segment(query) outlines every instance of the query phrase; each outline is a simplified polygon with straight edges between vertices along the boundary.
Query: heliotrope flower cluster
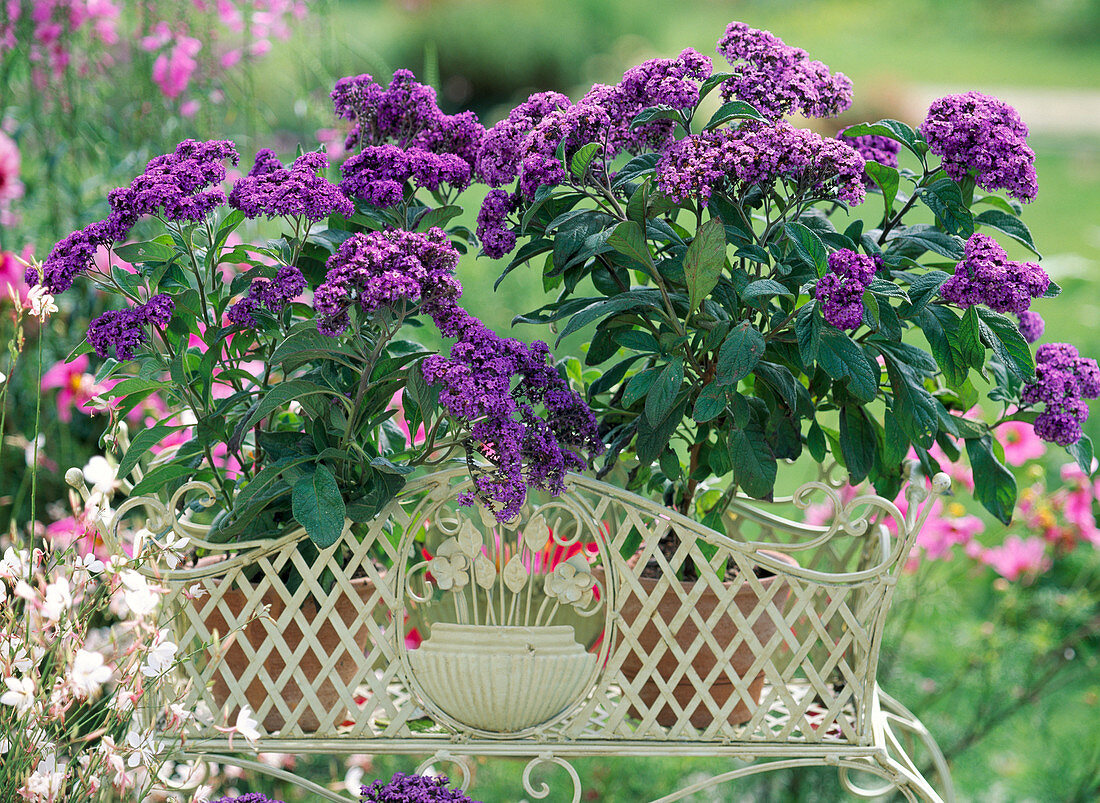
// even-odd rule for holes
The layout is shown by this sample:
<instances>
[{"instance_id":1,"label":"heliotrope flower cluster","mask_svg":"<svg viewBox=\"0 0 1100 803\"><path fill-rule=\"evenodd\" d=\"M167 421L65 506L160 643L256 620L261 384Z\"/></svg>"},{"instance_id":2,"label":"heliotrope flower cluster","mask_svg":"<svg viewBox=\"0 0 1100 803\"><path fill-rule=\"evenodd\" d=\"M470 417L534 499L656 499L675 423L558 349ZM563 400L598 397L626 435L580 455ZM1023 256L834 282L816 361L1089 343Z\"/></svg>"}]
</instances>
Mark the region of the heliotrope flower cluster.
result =
<instances>
[{"instance_id":1,"label":"heliotrope flower cluster","mask_svg":"<svg viewBox=\"0 0 1100 803\"><path fill-rule=\"evenodd\" d=\"M573 103L565 95L555 92L541 92L530 95L528 99L511 110L507 118L498 122L487 131L479 149L476 165L478 179L492 187L497 187L516 179L523 154L522 147L526 135L545 117L551 113L570 107Z\"/></svg>"},{"instance_id":2,"label":"heliotrope flower cluster","mask_svg":"<svg viewBox=\"0 0 1100 803\"><path fill-rule=\"evenodd\" d=\"M277 314L292 300L300 296L308 284L298 267L284 265L279 268L273 280L259 279L253 281L247 295L229 307L226 314L230 323L243 327L252 327L256 325L253 313L261 307Z\"/></svg>"},{"instance_id":3,"label":"heliotrope flower cluster","mask_svg":"<svg viewBox=\"0 0 1100 803\"><path fill-rule=\"evenodd\" d=\"M471 166L456 154L450 153L437 154L423 148L415 147L405 150L392 144L366 146L362 152L351 157L340 166L344 179L339 187L346 193L380 207L394 206L404 198L404 183L411 180L416 186L435 191L444 183L457 190L465 189L469 185L471 177Z\"/></svg>"},{"instance_id":4,"label":"heliotrope flower cluster","mask_svg":"<svg viewBox=\"0 0 1100 803\"><path fill-rule=\"evenodd\" d=\"M1034 421L1035 433L1043 439L1064 446L1076 443L1082 436L1082 424L1088 419L1089 409L1083 399L1094 399L1100 396L1100 369L1095 360L1081 357L1075 347L1064 342L1040 345L1036 352L1036 366L1035 379L1024 386L1021 396L1024 403L1031 405L1043 403L1046 409Z\"/></svg>"},{"instance_id":5,"label":"heliotrope flower cluster","mask_svg":"<svg viewBox=\"0 0 1100 803\"><path fill-rule=\"evenodd\" d=\"M272 799L261 793L248 793L235 797L223 797L211 802L213 803L283 803L283 801Z\"/></svg>"},{"instance_id":6,"label":"heliotrope flower cluster","mask_svg":"<svg viewBox=\"0 0 1100 803\"><path fill-rule=\"evenodd\" d=\"M733 77L722 84L721 93L727 101L735 98L750 103L769 119L776 120L797 111L808 117L829 117L838 115L850 107L852 98L852 83L843 73L830 74L828 67L819 61L810 60L804 50L786 45L783 41L768 31L754 29L741 22L733 22L727 28L716 49L732 66Z\"/></svg>"},{"instance_id":7,"label":"heliotrope flower cluster","mask_svg":"<svg viewBox=\"0 0 1100 803\"><path fill-rule=\"evenodd\" d=\"M174 304L172 298L165 293L150 297L146 303L117 311L108 311L92 321L87 330L87 340L100 358L114 357L118 362L131 359L136 349L148 340L148 325L153 324L163 327L171 320Z\"/></svg>"},{"instance_id":8,"label":"heliotrope flower cluster","mask_svg":"<svg viewBox=\"0 0 1100 803\"><path fill-rule=\"evenodd\" d=\"M447 358L437 354L426 358L421 365L426 381L440 385L439 403L454 418L469 426L471 434L468 452L476 451L494 466L490 471L477 471L474 477L475 493L464 497L463 503L472 504L475 497L487 503L501 522L515 519L525 501L527 486L542 488L558 495L564 490L564 473L585 467L584 451L597 454L603 450L593 413L551 365L549 347L540 341L530 345L511 338L502 338L451 300L425 306L443 337L458 339ZM537 406L545 409L545 419L536 412Z\"/></svg>"},{"instance_id":9,"label":"heliotrope flower cluster","mask_svg":"<svg viewBox=\"0 0 1100 803\"><path fill-rule=\"evenodd\" d=\"M304 153L295 160L290 168L286 168L271 149L262 149L257 153L254 165L247 175L236 182L228 198L229 206L240 210L249 218L268 216L304 217L311 221L316 222L334 213L350 216L354 211L352 204L336 186L322 176L328 165L328 156L319 152Z\"/></svg>"},{"instance_id":10,"label":"heliotrope flower cluster","mask_svg":"<svg viewBox=\"0 0 1100 803\"><path fill-rule=\"evenodd\" d=\"M974 233L964 246L964 257L956 266L954 274L941 288L941 295L946 300L965 308L981 303L998 312L1011 312L1019 315L1028 309L1032 299L1042 296L1050 286L1050 278L1038 264L1010 261L1006 253L994 239L981 233Z\"/></svg>"},{"instance_id":11,"label":"heliotrope flower cluster","mask_svg":"<svg viewBox=\"0 0 1100 803\"><path fill-rule=\"evenodd\" d=\"M885 166L897 168L898 164L898 158L901 144L887 137L875 135L847 136L844 132L848 129L842 129L837 135L838 139L854 148L866 161L874 161ZM869 176L864 175L864 183L866 187L876 186Z\"/></svg>"},{"instance_id":12,"label":"heliotrope flower cluster","mask_svg":"<svg viewBox=\"0 0 1100 803\"><path fill-rule=\"evenodd\" d=\"M861 324L863 315L863 295L873 280L876 268L873 258L847 249L840 249L828 255L828 270L817 283L815 298L822 303L824 321L840 329L855 329Z\"/></svg>"},{"instance_id":13,"label":"heliotrope flower cluster","mask_svg":"<svg viewBox=\"0 0 1100 803\"><path fill-rule=\"evenodd\" d=\"M453 275L458 261L458 253L442 230L433 227L427 234L395 230L355 234L345 240L328 261L325 281L315 291L313 301L319 331L330 336L337 336L350 325L349 307L356 302L363 311L372 311L386 305L396 305L402 302L416 303L424 299L457 298L462 288Z\"/></svg>"},{"instance_id":14,"label":"heliotrope flower cluster","mask_svg":"<svg viewBox=\"0 0 1100 803\"><path fill-rule=\"evenodd\" d=\"M719 130L683 138L671 146L655 167L659 189L678 203L693 196L705 204L716 189L735 195L756 184L768 186L781 179L792 183L817 198L834 198L852 204L862 203L866 194L863 182L864 159L854 148L835 139L826 139L809 130L796 128L784 121L773 124Z\"/></svg>"},{"instance_id":15,"label":"heliotrope flower cluster","mask_svg":"<svg viewBox=\"0 0 1100 803\"><path fill-rule=\"evenodd\" d=\"M919 130L928 142L931 152L942 157L942 166L948 176L957 181L972 173L978 186L990 191L1001 189L1022 201L1032 201L1037 195L1037 180L1034 164L1035 153L1026 143L1028 129L1014 108L996 98L974 91L950 95L933 102Z\"/></svg>"},{"instance_id":16,"label":"heliotrope flower cluster","mask_svg":"<svg viewBox=\"0 0 1100 803\"><path fill-rule=\"evenodd\" d=\"M361 789L361 803L476 803L462 791L449 788L449 779L445 776L408 775L398 772L388 782L377 780Z\"/></svg>"},{"instance_id":17,"label":"heliotrope flower cluster","mask_svg":"<svg viewBox=\"0 0 1100 803\"><path fill-rule=\"evenodd\" d=\"M1019 323L1018 327L1022 337L1029 343L1034 343L1038 341L1042 335L1045 329L1045 323L1042 317L1037 312L1026 310L1018 314Z\"/></svg>"},{"instance_id":18,"label":"heliotrope flower cluster","mask_svg":"<svg viewBox=\"0 0 1100 803\"><path fill-rule=\"evenodd\" d=\"M115 189L108 197L112 213L106 218L71 234L56 244L43 264L43 276L32 268L26 272L25 281L32 286L40 282L55 296L71 287L74 277L90 269L98 246L123 241L141 216L156 215L173 222L194 222L203 219L210 211L226 202L226 196L219 186L226 176L225 159L236 165L239 157L233 143L226 140L201 142L186 139L178 145L174 152L156 157L148 162L144 171L127 187Z\"/></svg>"},{"instance_id":19,"label":"heliotrope flower cluster","mask_svg":"<svg viewBox=\"0 0 1100 803\"><path fill-rule=\"evenodd\" d=\"M478 215L476 233L482 244L482 252L492 258L499 258L510 252L516 244L516 234L507 225L507 216L517 208L517 198L502 189L494 189L489 192L483 202Z\"/></svg>"},{"instance_id":20,"label":"heliotrope flower cluster","mask_svg":"<svg viewBox=\"0 0 1100 803\"><path fill-rule=\"evenodd\" d=\"M448 116L439 109L434 88L415 81L415 76L409 70L397 70L387 88L383 88L368 74L339 79L331 95L337 116L354 122L344 146L349 150L356 146L367 147L372 145L395 144L402 150L419 149L435 154L453 154L463 160L472 172L485 131L471 111Z\"/></svg>"}]
</instances>

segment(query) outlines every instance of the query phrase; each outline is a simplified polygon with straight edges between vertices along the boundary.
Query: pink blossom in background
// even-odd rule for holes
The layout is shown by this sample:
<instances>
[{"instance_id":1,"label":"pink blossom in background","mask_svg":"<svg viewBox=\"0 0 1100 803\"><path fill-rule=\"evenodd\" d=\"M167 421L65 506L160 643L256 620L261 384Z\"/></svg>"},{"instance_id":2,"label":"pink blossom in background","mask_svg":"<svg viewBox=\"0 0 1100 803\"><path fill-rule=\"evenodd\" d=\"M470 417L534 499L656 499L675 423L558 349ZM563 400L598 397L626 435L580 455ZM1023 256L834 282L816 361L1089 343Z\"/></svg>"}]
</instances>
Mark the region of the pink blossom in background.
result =
<instances>
[{"instance_id":1,"label":"pink blossom in background","mask_svg":"<svg viewBox=\"0 0 1100 803\"><path fill-rule=\"evenodd\" d=\"M1066 485L1064 492L1063 514L1066 520L1075 530L1075 535L1100 548L1100 530L1097 526L1093 503L1100 498L1100 479L1093 481L1075 464L1066 464L1061 471L1061 478Z\"/></svg>"},{"instance_id":2,"label":"pink blossom in background","mask_svg":"<svg viewBox=\"0 0 1100 803\"><path fill-rule=\"evenodd\" d=\"M1045 443L1035 434L1033 425L1024 422L1010 421L998 427L995 431L995 435L1004 448L1005 460L1009 465L1018 467L1029 461L1042 457L1046 451Z\"/></svg>"},{"instance_id":3,"label":"pink blossom in background","mask_svg":"<svg viewBox=\"0 0 1100 803\"><path fill-rule=\"evenodd\" d=\"M154 81L168 99L175 99L186 89L198 65L195 57L202 48L202 41L188 36L180 36L169 52L160 54L154 62L152 76Z\"/></svg>"},{"instance_id":4,"label":"pink blossom in background","mask_svg":"<svg viewBox=\"0 0 1100 803\"><path fill-rule=\"evenodd\" d=\"M334 162L337 160L342 159L345 154L344 141L345 143L345 135L335 128L321 128L316 131L316 137L319 143L324 145L326 152Z\"/></svg>"},{"instance_id":5,"label":"pink blossom in background","mask_svg":"<svg viewBox=\"0 0 1100 803\"><path fill-rule=\"evenodd\" d=\"M181 104L180 111L181 116L188 118L194 117L200 107L200 102L192 98Z\"/></svg>"},{"instance_id":6,"label":"pink blossom in background","mask_svg":"<svg viewBox=\"0 0 1100 803\"><path fill-rule=\"evenodd\" d=\"M24 281L25 267L13 252L0 251L0 306L11 300L13 294L23 295L23 291L27 289ZM19 256L24 262L29 262L33 254L33 246L27 245Z\"/></svg>"},{"instance_id":7,"label":"pink blossom in background","mask_svg":"<svg viewBox=\"0 0 1100 803\"><path fill-rule=\"evenodd\" d=\"M837 512L830 501L826 500L819 503L812 504L807 507L802 517L803 522L812 526L829 526L836 517ZM861 493L861 488L846 483L838 490L842 507Z\"/></svg>"},{"instance_id":8,"label":"pink blossom in background","mask_svg":"<svg viewBox=\"0 0 1100 803\"><path fill-rule=\"evenodd\" d=\"M14 141L4 133L0 132L0 204L10 202L22 197L24 188L19 178L20 172L20 152Z\"/></svg>"},{"instance_id":9,"label":"pink blossom in background","mask_svg":"<svg viewBox=\"0 0 1100 803\"><path fill-rule=\"evenodd\" d=\"M405 416L403 408L402 391L397 391L394 394L387 409L395 409L398 413L391 419L404 434L408 445L413 446L424 443L426 436L425 430L422 423L414 436L410 434L410 426Z\"/></svg>"},{"instance_id":10,"label":"pink blossom in background","mask_svg":"<svg viewBox=\"0 0 1100 803\"><path fill-rule=\"evenodd\" d=\"M76 358L70 363L66 363L62 360L50 367L42 376L41 387L45 390L58 389L56 404L60 421L71 422L74 408L86 414L90 411L84 407L93 397L103 393L107 389L105 385L96 384L93 375L88 373L89 361L88 355L84 354Z\"/></svg>"},{"instance_id":11,"label":"pink blossom in background","mask_svg":"<svg viewBox=\"0 0 1100 803\"><path fill-rule=\"evenodd\" d=\"M935 560L950 558L953 546L960 545L967 546L976 536L985 530L985 525L981 519L972 515L958 515L959 511L951 510L956 505L951 505L946 516L934 510L919 532L915 542L916 548L922 550L928 559Z\"/></svg>"},{"instance_id":12,"label":"pink blossom in background","mask_svg":"<svg viewBox=\"0 0 1100 803\"><path fill-rule=\"evenodd\" d=\"M980 555L979 560L992 568L999 574L1008 580L1013 581L1026 574L1035 574L1045 568L1045 542L1042 538L1034 537L1023 539L1015 535L1010 535L1002 545L986 549Z\"/></svg>"}]
</instances>

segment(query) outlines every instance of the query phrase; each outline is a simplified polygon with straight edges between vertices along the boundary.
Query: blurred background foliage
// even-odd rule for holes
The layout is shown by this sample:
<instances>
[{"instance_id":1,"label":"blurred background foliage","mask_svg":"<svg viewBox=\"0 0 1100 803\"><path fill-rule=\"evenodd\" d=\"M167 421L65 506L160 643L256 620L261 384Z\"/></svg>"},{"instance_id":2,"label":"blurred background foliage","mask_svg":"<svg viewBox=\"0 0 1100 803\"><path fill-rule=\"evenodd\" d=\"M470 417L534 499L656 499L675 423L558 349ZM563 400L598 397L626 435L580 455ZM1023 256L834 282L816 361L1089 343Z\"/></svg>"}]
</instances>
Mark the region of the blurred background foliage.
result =
<instances>
[{"instance_id":1,"label":"blurred background foliage","mask_svg":"<svg viewBox=\"0 0 1100 803\"><path fill-rule=\"evenodd\" d=\"M285 158L298 146L339 145L327 92L339 76L368 72L383 81L399 66L438 86L446 110L472 108L488 126L533 91L555 89L577 97L593 82L615 83L627 67L654 56L671 56L688 46L708 54L731 19L769 30L854 79L856 104L841 120L817 124L824 135L852 122L892 117L918 124L932 99L952 91L981 90L1014 103L1032 129L1040 195L1024 215L1044 256L1043 265L1065 290L1044 339L1073 341L1085 356L1100 353L1100 0L700 0L315 0L288 40L274 43L270 53L234 71L212 71L192 89L202 101L196 114L180 115L180 102L162 97L148 80L149 57L123 40L111 48L112 65L104 80L72 79L70 105L45 103L9 58L0 87L0 122L21 151L25 192L0 230L0 250L33 252L41 258L68 231L105 216L107 191L130 180L147 159L188 136L237 140L246 171L257 148L272 146ZM965 558L923 565L903 582L885 653L881 684L919 714L949 754L962 799L989 801L1088 801L1100 798L1100 680L1096 662L1100 568L1096 550L1078 550L1032 581L1007 582ZM644 800L732 766L727 760L610 761L596 758L577 762L593 801ZM24 451L33 426L37 349L27 347L12 382L0 473L0 526L28 516ZM514 314L536 307L543 288L535 271L518 271L492 293L501 265L469 255L459 268L470 310L502 332ZM39 498L64 499L62 472L98 451L99 421L79 414L66 424L47 403L42 430L46 457ZM833 772L822 770L761 776L692 800L842 800ZM87 319L103 310L94 292L73 289L43 339L42 363L51 366L82 339ZM514 800L521 764L497 759L479 767L476 790L485 801ZM281 792L289 803L300 800L292 790L245 777L234 783L242 791ZM412 759L374 758L368 778L416 766ZM345 766L308 758L307 775L343 777ZM1100 413L1085 428L1094 440L1100 439ZM564 777L551 776L552 796L563 794ZM11 327L4 315L0 336L8 341ZM35 346L40 333L28 330L27 343ZM578 348L567 340L562 357ZM138 3L122 3L132 17Z\"/></svg>"}]
</instances>

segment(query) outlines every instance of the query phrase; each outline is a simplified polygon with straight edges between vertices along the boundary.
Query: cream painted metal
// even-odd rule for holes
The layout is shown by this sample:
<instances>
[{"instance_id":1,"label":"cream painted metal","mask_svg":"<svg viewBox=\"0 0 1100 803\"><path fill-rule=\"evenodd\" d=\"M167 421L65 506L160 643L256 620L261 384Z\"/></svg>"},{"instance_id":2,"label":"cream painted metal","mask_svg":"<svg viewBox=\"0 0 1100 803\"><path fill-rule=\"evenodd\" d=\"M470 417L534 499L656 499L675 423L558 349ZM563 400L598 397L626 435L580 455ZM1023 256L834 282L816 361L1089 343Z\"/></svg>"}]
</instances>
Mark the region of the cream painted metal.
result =
<instances>
[{"instance_id":1,"label":"cream painted metal","mask_svg":"<svg viewBox=\"0 0 1100 803\"><path fill-rule=\"evenodd\" d=\"M481 511L455 503L471 485L463 468L415 479L372 523L346 526L339 543L308 560L309 541L300 529L275 539L219 544L204 540L209 528L195 522L214 490L198 482L182 487L168 503L141 497L121 504L114 526L143 507L149 531L161 537L173 531L225 559L159 572L177 641L184 648L212 641L211 621L229 629L246 659L238 668L202 650L186 666L196 700L229 721L247 704L260 722L279 722L256 746L261 752L425 755L427 765L454 765L466 786L474 756L509 756L527 759L520 781L527 797L546 798L551 790L531 777L540 765L557 766L569 776L573 803L581 799L581 783L569 760L589 756L722 756L746 760L746 765L660 797L665 802L757 773L813 765L835 766L847 791L862 798L898 791L908 800L952 801L953 793L945 761L931 736L910 712L878 688L875 678L881 638L896 581L935 496L949 489L946 475L908 485L906 511L875 495L846 496L830 481L807 482L791 499L768 504L738 498L731 506L724 535L641 497L583 476L571 476L568 491L558 498L531 499L515 526L503 527ZM229 741L211 725L189 741L186 756L239 765L287 778L329 801L351 800L314 783L233 754ZM705 619L693 606L707 586L730 601L743 585L754 589L759 600L751 612L721 606ZM745 642L756 659L745 676L725 677L729 658ZM821 502L831 508L827 526L807 525L786 517ZM719 647L710 631L723 614L740 625L733 643ZM703 645L726 658L700 677L691 660ZM670 589L683 604L670 622L654 613ZM701 635L686 649L673 636L690 619ZM751 627L760 616L775 621L774 633L762 644ZM661 578L648 594L639 579L647 563L661 569ZM666 653L676 656L676 677L659 677L655 667ZM691 680L696 696L684 703L671 690L683 676ZM721 679L735 690L720 704L707 692ZM671 527L680 547L666 556L657 545ZM648 652L638 637L647 625L663 636ZM749 720L735 726L727 720L739 702L748 706ZM675 576L689 562L699 574L697 583L681 583ZM629 681L620 670L631 654L643 668ZM646 704L640 690L649 681L661 689L657 701ZM338 650L318 637L321 622L338 635ZM747 690L757 672L765 687L758 703ZM641 614L627 622L619 613L632 597ZM711 715L705 728L690 724L700 707ZM658 713L671 707L676 724L658 725ZM755 569L777 575L765 588ZM795 567L764 551L791 554ZM302 668L313 653L315 675Z\"/></svg>"}]
</instances>

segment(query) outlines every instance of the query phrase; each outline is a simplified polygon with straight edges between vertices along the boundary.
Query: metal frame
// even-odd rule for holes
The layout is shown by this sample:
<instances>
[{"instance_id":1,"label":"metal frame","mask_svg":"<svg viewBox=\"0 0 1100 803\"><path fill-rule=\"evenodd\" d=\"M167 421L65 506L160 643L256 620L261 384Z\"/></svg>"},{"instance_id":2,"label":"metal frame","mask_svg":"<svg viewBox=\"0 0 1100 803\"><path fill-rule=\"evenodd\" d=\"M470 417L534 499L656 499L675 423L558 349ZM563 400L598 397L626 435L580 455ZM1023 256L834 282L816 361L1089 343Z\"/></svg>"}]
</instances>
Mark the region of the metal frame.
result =
<instances>
[{"instance_id":1,"label":"metal frame","mask_svg":"<svg viewBox=\"0 0 1100 803\"><path fill-rule=\"evenodd\" d=\"M725 756L756 762L685 787L654 801L662 803L754 774L813 765L835 766L845 789L857 797L876 797L895 790L911 801L954 801L947 765L933 738L914 715L878 688L876 674L883 627L898 576L932 504L930 498L949 490L945 474L907 485L905 510L873 493L846 499L835 482L806 482L790 499L769 503L737 498L730 506L724 535L642 497L587 477L572 475L565 495L530 501L517 522L502 525L483 511L454 504L471 483L463 468L417 478L373 521L359 526L348 522L339 541L311 563L299 548L308 538L300 528L273 539L217 544L207 541L203 510L213 500L213 489L202 483L185 484L170 500L131 498L120 506L107 538L113 541L124 521L143 511L154 539L172 532L222 559L153 573L163 588L175 638L182 648L198 647L184 667L194 703L217 713L178 756L234 764L290 780L322 799L347 802L351 799L289 773L232 754L232 743L215 727L245 704L278 732L266 732L255 748L264 752L426 755L422 767L446 762L456 766L466 789L473 756L527 757L521 781L526 796L544 799L550 790L530 778L538 765L554 764L568 773L574 803L581 798L581 782L569 759L592 756ZM439 620L492 628L509 618L517 625L573 624L576 641L598 659L576 695L557 714L507 733L465 723L449 699L433 699L408 659L417 642ZM782 514L815 503L830 504L829 525L812 527ZM233 641L245 664L234 668L206 644ZM742 675L725 669L737 649L751 649L752 667ZM722 615L738 625L732 644L720 644L712 635ZM704 647L724 660L701 676L691 662ZM695 604L708 587L725 601L710 614L702 616ZM647 592L640 580L647 562L661 569L656 587ZM670 594L681 603L673 618L656 614L659 601ZM665 555L657 545L671 527L680 540L674 555ZM708 692L722 677L735 692L720 704ZM690 621L700 634L685 648L674 632ZM675 657L675 679L660 676L656 667L666 653ZM506 677L488 683L507 695L540 694L540 688L506 691ZM674 679L690 680L690 700L673 697ZM656 647L644 647L640 635L646 627L660 631ZM921 773L916 760L929 761L937 780L935 788ZM689 562L699 575L694 584L676 579ZM748 688L757 674L765 681L759 702ZM621 613L631 597L642 612L630 620ZM747 706L747 722L730 723L736 705ZM692 726L694 710L707 710L709 725ZM732 604L737 592L752 593L746 610ZM632 679L621 672L627 659L642 665ZM642 699L645 684L659 689L656 703ZM657 724L661 709L674 711L674 724ZM758 637L752 626L769 619L770 635ZM597 623L586 638L577 613ZM779 559L777 551L797 558L797 567ZM211 618L232 633L212 633ZM756 576L760 569L777 576L771 583ZM564 591L563 577L585 594Z\"/></svg>"}]
</instances>

